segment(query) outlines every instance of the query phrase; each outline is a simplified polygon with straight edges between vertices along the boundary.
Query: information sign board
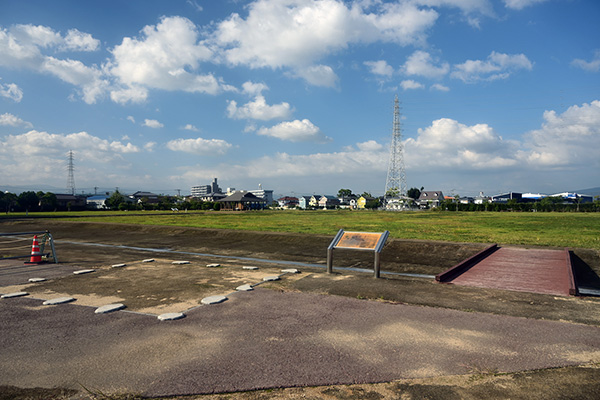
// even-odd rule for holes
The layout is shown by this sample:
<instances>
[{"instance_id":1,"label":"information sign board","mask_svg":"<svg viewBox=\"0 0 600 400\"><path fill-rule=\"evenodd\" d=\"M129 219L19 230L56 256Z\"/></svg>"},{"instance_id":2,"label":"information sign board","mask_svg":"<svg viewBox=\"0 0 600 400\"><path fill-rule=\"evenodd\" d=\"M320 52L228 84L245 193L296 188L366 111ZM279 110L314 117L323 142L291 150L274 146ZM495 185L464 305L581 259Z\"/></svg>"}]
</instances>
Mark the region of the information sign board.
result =
<instances>
[{"instance_id":1,"label":"information sign board","mask_svg":"<svg viewBox=\"0 0 600 400\"><path fill-rule=\"evenodd\" d=\"M340 230L328 247L327 260L327 269L328 273L333 273L333 249L347 249L354 250L373 251L375 255L374 269L375 277L379 279L380 271L380 253L386 241L389 234L389 230L381 233L365 232L347 232L340 228Z\"/></svg>"}]
</instances>

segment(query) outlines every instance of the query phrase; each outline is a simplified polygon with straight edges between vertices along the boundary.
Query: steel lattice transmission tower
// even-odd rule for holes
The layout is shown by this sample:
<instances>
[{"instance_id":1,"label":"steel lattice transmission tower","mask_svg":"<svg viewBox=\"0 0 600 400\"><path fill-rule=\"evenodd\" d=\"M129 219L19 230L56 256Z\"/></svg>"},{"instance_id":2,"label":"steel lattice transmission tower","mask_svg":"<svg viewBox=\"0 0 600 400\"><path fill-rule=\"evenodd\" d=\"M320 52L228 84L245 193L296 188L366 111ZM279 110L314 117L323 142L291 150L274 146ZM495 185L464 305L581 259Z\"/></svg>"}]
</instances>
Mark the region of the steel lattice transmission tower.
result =
<instances>
[{"instance_id":1,"label":"steel lattice transmission tower","mask_svg":"<svg viewBox=\"0 0 600 400\"><path fill-rule=\"evenodd\" d=\"M74 173L73 152L69 150L68 161L68 175L67 188L67 192L73 195L75 194L75 188Z\"/></svg>"},{"instance_id":2,"label":"steel lattice transmission tower","mask_svg":"<svg viewBox=\"0 0 600 400\"><path fill-rule=\"evenodd\" d=\"M400 117L400 109L398 97L396 94L394 102L393 130L391 146L390 147L390 155L385 190L385 197L405 197L407 194L407 187L404 163L404 159L402 139L402 133Z\"/></svg>"}]
</instances>

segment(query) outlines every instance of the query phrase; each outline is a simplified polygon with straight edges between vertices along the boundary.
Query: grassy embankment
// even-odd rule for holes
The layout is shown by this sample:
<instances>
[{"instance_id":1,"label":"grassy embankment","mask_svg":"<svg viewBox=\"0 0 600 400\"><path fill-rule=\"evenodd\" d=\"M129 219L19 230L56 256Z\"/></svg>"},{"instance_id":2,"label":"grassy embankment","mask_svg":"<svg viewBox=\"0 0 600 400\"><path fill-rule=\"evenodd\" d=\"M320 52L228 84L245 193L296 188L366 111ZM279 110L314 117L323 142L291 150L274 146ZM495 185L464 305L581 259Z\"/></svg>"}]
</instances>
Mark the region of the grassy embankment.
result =
<instances>
[{"instance_id":1,"label":"grassy embankment","mask_svg":"<svg viewBox=\"0 0 600 400\"><path fill-rule=\"evenodd\" d=\"M341 228L350 231L381 232L389 229L392 238L528 245L600 249L600 213L528 213L466 212L398 212L304 211L263 211L242 213L222 212L197 212L161 214L147 212L128 215L113 215L106 213L95 213L90 216L79 214L72 220L81 221L157 225L227 229L334 235Z\"/></svg>"}]
</instances>

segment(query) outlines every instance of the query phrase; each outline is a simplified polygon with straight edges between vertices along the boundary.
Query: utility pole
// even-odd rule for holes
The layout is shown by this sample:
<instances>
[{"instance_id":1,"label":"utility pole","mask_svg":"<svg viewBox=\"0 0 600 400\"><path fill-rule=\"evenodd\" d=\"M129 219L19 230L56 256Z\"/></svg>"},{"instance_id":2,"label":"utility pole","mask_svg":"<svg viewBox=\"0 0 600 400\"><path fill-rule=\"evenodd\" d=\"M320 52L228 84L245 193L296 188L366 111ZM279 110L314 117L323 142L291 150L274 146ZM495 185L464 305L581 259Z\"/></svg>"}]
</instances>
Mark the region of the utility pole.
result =
<instances>
[{"instance_id":1,"label":"utility pole","mask_svg":"<svg viewBox=\"0 0 600 400\"><path fill-rule=\"evenodd\" d=\"M405 197L407 194L407 187L404 163L401 122L400 117L400 109L398 97L396 94L394 102L393 127L392 140L390 147L390 155L384 197ZM393 193L391 192L398 193L394 196L388 196L388 193Z\"/></svg>"}]
</instances>

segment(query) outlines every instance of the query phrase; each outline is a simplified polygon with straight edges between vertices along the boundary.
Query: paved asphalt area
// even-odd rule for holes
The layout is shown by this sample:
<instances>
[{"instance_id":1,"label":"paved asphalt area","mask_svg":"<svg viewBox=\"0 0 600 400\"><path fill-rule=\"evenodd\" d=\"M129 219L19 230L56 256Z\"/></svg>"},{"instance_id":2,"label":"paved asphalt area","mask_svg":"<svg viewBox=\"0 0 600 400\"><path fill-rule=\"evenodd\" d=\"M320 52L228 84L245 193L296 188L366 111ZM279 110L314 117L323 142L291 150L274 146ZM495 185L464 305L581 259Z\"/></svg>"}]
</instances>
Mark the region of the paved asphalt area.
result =
<instances>
[{"instance_id":1,"label":"paved asphalt area","mask_svg":"<svg viewBox=\"0 0 600 400\"><path fill-rule=\"evenodd\" d=\"M224 303L199 307L187 313L186 319L160 322L155 316L119 311L107 314L94 314L94 308L73 303L43 307L42 301L27 297L0 299L0 349L0 384L24 387L71 387L81 390L81 386L105 392L125 390L151 396L224 392L280 387L378 382L407 378L449 375L485 371L514 371L570 365L600 360L600 327L387 303L332 296L297 293L283 293L266 289L234 293Z\"/></svg>"}]
</instances>

